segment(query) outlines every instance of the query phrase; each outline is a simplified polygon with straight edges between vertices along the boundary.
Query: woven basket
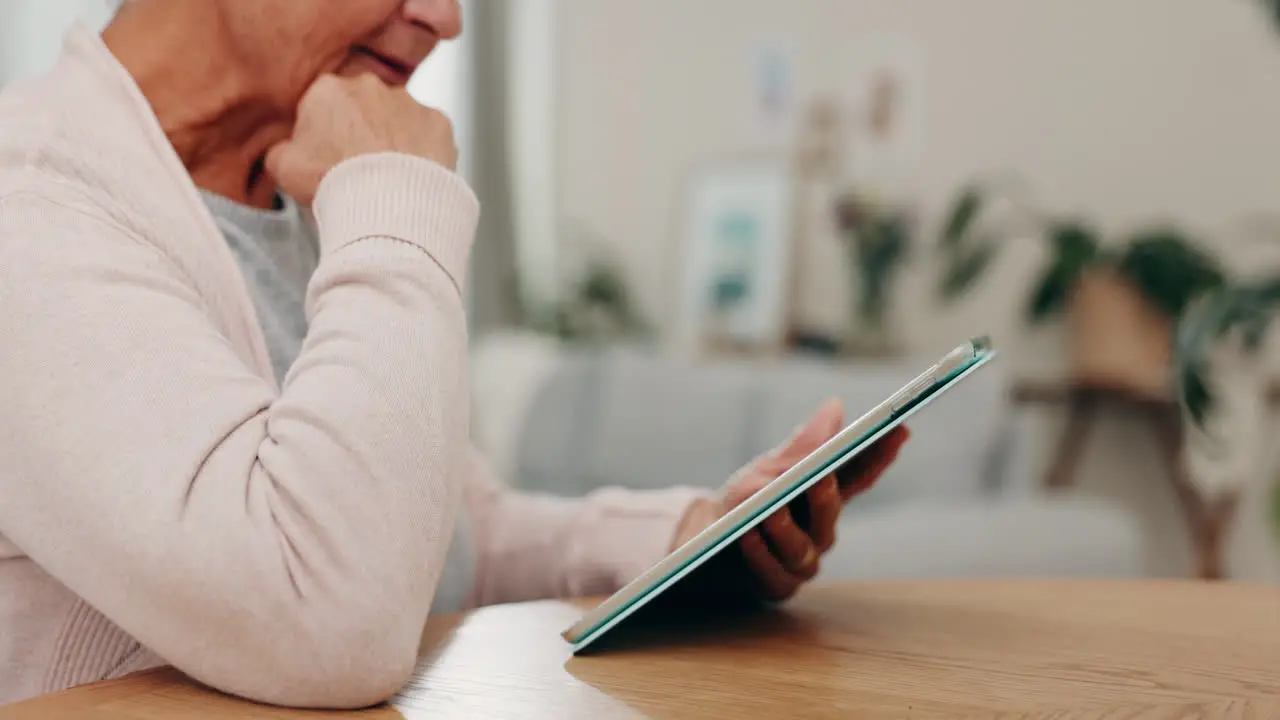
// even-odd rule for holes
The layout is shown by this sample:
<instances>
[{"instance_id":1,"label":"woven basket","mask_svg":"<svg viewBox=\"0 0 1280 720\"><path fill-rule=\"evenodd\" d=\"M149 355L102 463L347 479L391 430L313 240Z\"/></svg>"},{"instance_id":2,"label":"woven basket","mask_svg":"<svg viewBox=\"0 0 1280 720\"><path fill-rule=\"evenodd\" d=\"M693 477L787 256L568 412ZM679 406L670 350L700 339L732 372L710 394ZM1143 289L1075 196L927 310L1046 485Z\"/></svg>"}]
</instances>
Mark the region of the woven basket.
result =
<instances>
[{"instance_id":1,"label":"woven basket","mask_svg":"<svg viewBox=\"0 0 1280 720\"><path fill-rule=\"evenodd\" d=\"M1068 313L1068 328L1070 333L1072 370L1075 382L1086 387L1131 392L1157 398L1167 398L1170 394L1172 339L1172 321L1148 302L1133 285L1114 272L1098 270L1085 272L1075 286Z\"/></svg>"}]
</instances>

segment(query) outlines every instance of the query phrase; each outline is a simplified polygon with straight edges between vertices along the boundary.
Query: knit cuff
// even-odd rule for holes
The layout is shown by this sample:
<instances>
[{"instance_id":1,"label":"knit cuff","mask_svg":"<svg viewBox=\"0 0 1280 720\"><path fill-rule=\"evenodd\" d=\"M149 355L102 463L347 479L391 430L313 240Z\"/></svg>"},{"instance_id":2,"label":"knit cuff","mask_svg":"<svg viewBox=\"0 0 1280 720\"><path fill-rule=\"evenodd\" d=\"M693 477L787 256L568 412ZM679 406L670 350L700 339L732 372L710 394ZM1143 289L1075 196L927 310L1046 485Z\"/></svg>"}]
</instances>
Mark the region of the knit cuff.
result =
<instances>
[{"instance_id":1,"label":"knit cuff","mask_svg":"<svg viewBox=\"0 0 1280 720\"><path fill-rule=\"evenodd\" d=\"M319 231L322 255L330 254L349 244L368 238L391 238L415 245L431 256L447 273L461 293L465 286L470 253L479 219L479 202L470 188L460 176L434 161L399 153L379 153L360 156L340 163L327 174L319 186L313 209Z\"/></svg>"},{"instance_id":2,"label":"knit cuff","mask_svg":"<svg viewBox=\"0 0 1280 720\"><path fill-rule=\"evenodd\" d=\"M619 491L619 499L606 511L607 519L603 524L608 530L608 538L600 538L600 545L595 549L598 561L612 577L617 588L624 585L640 575L671 552L680 523L695 500L711 497L708 492L698 489L676 487L659 491L637 492Z\"/></svg>"}]
</instances>

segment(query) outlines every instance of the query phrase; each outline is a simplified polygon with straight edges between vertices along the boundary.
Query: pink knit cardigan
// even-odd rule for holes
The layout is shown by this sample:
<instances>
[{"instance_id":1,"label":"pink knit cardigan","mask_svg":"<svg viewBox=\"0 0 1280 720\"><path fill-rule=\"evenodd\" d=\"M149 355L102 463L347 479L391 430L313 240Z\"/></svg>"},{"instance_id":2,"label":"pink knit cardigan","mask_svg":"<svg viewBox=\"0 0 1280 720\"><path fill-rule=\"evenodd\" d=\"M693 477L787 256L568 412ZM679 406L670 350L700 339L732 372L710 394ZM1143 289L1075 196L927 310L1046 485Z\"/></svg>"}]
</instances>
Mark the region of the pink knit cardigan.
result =
<instances>
[{"instance_id":1,"label":"pink knit cardigan","mask_svg":"<svg viewBox=\"0 0 1280 720\"><path fill-rule=\"evenodd\" d=\"M277 387L241 272L142 94L95 33L76 28L55 70L0 94L0 704L166 662L225 692L286 705L344 707L376 703L391 694L408 676L458 513L467 512L478 550L473 604L612 591L664 553L693 491L638 493L606 489L577 501L515 493L490 478L469 444L467 341L461 292L479 209L474 195L458 176L429 161L393 154L360 157L334 169L323 182L314 208L324 248L308 294L309 337L283 388Z\"/></svg>"}]
</instances>

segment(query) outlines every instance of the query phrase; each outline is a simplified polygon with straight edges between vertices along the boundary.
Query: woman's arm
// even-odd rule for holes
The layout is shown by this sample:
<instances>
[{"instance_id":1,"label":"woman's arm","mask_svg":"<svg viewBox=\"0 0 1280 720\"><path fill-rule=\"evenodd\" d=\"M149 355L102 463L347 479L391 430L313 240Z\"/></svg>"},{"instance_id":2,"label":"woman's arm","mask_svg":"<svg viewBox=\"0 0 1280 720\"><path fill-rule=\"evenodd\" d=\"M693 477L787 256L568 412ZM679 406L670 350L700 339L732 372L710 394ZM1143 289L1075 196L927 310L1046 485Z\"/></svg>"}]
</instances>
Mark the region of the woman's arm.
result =
<instances>
[{"instance_id":1,"label":"woman's arm","mask_svg":"<svg viewBox=\"0 0 1280 720\"><path fill-rule=\"evenodd\" d=\"M670 552L680 521L695 499L709 495L697 490L680 488L658 491L633 491L615 488L601 489L580 498L565 498L510 489L496 479L478 453L470 452L471 473L466 489L466 503L476 540L478 573L471 604L482 605L550 598L611 594Z\"/></svg>"},{"instance_id":2,"label":"woman's arm","mask_svg":"<svg viewBox=\"0 0 1280 720\"><path fill-rule=\"evenodd\" d=\"M611 594L678 546L688 541L833 437L843 424L843 408L835 401L824 404L781 445L746 465L714 493L676 488L652 493L602 488L579 501L504 489L473 451L471 479L467 486L468 510L476 529L480 570L472 602L483 604L555 597ZM670 595L686 601L745 602L786 599L817 574L821 557L833 547L841 506L871 487L897 455L908 433L901 427L833 475L821 479L799 499L773 513L738 541L734 552L723 552L702 570L680 583Z\"/></svg>"},{"instance_id":3,"label":"woman's arm","mask_svg":"<svg viewBox=\"0 0 1280 720\"><path fill-rule=\"evenodd\" d=\"M430 161L397 154L366 155L340 165L323 181L315 208L325 248L307 297L312 329L281 394L248 367L211 319L211 310L157 247L105 220L34 194L0 200L0 530L40 566L161 657L203 682L230 693L286 705L357 706L374 703L393 693L410 672L461 498L467 463L466 336L460 291L478 212L473 194L453 173Z\"/></svg>"}]
</instances>

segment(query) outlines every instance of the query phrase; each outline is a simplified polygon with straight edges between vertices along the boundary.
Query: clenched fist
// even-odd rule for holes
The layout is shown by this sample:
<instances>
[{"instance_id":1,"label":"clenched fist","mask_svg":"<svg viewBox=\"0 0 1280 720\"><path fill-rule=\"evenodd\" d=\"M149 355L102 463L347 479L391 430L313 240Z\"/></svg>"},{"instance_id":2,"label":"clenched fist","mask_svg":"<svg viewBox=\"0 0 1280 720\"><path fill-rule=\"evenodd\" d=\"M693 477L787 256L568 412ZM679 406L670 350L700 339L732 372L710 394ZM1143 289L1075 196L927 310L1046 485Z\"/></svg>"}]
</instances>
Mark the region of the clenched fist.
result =
<instances>
[{"instance_id":1,"label":"clenched fist","mask_svg":"<svg viewBox=\"0 0 1280 720\"><path fill-rule=\"evenodd\" d=\"M431 160L451 170L456 169L457 153L451 121L440 112L422 106L403 89L392 89L370 74L349 78L326 75L316 81L302 99L292 137L272 148L266 158L266 169L282 191L303 205L310 205L325 174L343 161L363 155L385 152L398 152Z\"/></svg>"}]
</instances>

